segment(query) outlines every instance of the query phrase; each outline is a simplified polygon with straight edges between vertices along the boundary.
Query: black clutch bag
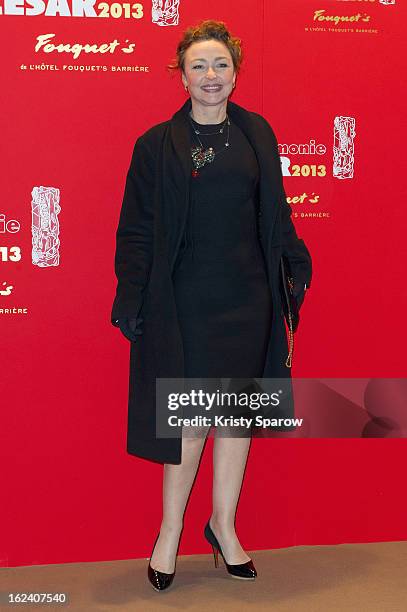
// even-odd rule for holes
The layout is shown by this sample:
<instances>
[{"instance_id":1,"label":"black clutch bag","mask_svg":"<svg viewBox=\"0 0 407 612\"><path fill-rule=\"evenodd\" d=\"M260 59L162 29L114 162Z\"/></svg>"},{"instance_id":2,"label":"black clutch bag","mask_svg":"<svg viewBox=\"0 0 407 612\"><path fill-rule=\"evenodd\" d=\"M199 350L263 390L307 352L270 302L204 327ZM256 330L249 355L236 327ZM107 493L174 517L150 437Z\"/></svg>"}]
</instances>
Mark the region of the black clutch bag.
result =
<instances>
[{"instance_id":1,"label":"black clutch bag","mask_svg":"<svg viewBox=\"0 0 407 612\"><path fill-rule=\"evenodd\" d=\"M299 310L297 301L293 294L294 280L288 258L283 254L280 259L280 289L282 300L282 307L289 334L289 353L285 363L286 367L292 367L292 360L294 345L294 332L297 330L299 322Z\"/></svg>"}]
</instances>

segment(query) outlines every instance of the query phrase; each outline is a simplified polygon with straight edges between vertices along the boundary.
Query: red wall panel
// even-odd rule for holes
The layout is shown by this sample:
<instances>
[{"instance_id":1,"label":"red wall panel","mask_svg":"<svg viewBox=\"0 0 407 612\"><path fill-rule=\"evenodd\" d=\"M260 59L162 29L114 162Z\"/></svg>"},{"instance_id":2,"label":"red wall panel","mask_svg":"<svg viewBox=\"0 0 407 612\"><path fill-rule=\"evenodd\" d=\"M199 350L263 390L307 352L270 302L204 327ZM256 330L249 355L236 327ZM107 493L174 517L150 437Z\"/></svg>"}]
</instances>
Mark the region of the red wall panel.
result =
<instances>
[{"instance_id":1,"label":"red wall panel","mask_svg":"<svg viewBox=\"0 0 407 612\"><path fill-rule=\"evenodd\" d=\"M326 166L325 176L285 175L285 187L289 199L305 194L304 202L292 204L297 230L309 246L314 262L313 284L303 305L293 375L307 377L405 377L405 331L397 325L407 304L404 266L406 259L402 117L402 38L407 11L400 2L291 0L286 3L210 1L203 4L180 0L178 25L159 26L151 20L151 2L143 2L144 17L106 17L11 14L10 4L2 3L0 49L3 82L1 99L2 151L2 199L0 213L21 223L18 233L0 231L0 286L14 286L11 295L0 295L1 355L1 426L2 484L0 565L9 566L142 557L148 554L161 518L161 467L125 453L129 344L109 322L115 284L113 269L115 233L127 169L135 139L148 127L170 117L186 98L179 77L171 77L165 70L184 28L205 18L221 19L243 40L245 59L233 98L237 103L263 114L272 124L280 144L323 143L325 155L288 155L289 167ZM254 440L238 513L238 530L248 550L294 545L405 539L405 495L398 483L404 471L406 448L404 439ZM42 186L60 189L60 264L41 268L31 261L31 201L33 188ZM206 456L189 506L180 553L208 552L197 526L204 525L211 508L211 460ZM338 116L354 117L356 129L353 178L341 180L332 174L334 118ZM55 43L87 44L119 43L114 53L81 53L75 60L70 52L35 50L38 36L55 32ZM22 259L13 261L3 254L18 245ZM149 71L112 71L119 66L143 66ZM317 20L321 17L345 17L349 20ZM122 52L131 42L135 44L133 53ZM27 309L25 313L6 313L13 308ZM327 213L315 218L303 213ZM212 439L204 452L209 456Z\"/></svg>"}]
</instances>

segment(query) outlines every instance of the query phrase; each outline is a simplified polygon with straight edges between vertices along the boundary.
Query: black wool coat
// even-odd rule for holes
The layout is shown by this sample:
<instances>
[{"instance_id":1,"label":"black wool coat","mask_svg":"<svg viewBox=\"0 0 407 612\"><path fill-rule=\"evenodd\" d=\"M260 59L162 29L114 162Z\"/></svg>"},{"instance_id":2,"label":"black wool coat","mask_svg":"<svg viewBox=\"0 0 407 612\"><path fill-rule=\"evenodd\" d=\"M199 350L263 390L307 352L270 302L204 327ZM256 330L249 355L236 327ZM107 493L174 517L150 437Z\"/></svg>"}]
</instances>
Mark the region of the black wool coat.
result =
<instances>
[{"instance_id":1,"label":"black wool coat","mask_svg":"<svg viewBox=\"0 0 407 612\"><path fill-rule=\"evenodd\" d=\"M190 152L190 129L188 116L192 100L188 98L179 110L168 120L151 127L136 140L128 173L116 236L115 271L118 282L111 314L111 324L116 325L119 317L143 317L143 333L130 346L127 452L156 462L179 464L181 460L181 438L160 438L156 436L156 418L155 391L156 378L182 378L184 373L184 355L173 290L172 273L185 228L189 203L189 183L192 167ZM271 330L263 376L269 378L291 378L291 370L285 363L289 351L279 288L279 263L282 252L288 257L295 280L310 285L312 272L311 256L302 239L298 238L291 218L292 210L286 200L276 136L265 118L229 100L227 106L228 115L243 131L256 152L260 170L258 228L260 241L265 259L273 306ZM294 416L292 403L282 411L281 416Z\"/></svg>"}]
</instances>

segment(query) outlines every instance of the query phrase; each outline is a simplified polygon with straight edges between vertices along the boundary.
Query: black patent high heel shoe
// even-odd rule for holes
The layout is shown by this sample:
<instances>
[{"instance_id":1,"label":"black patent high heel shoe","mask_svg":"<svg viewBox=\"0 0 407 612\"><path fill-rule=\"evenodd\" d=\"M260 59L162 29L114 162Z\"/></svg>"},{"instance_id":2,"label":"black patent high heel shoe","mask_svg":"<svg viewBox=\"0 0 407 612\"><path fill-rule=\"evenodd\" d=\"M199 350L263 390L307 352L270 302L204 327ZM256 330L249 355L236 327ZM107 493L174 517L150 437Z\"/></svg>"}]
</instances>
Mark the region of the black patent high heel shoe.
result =
<instances>
[{"instance_id":1,"label":"black patent high heel shoe","mask_svg":"<svg viewBox=\"0 0 407 612\"><path fill-rule=\"evenodd\" d=\"M204 530L204 536L212 546L214 557L215 567L218 567L218 553L220 552L229 574L236 578L250 580L254 580L258 574L252 560L246 562L241 564L228 564L226 561L219 543L211 528L208 519L208 522Z\"/></svg>"},{"instance_id":2,"label":"black patent high heel shoe","mask_svg":"<svg viewBox=\"0 0 407 612\"><path fill-rule=\"evenodd\" d=\"M148 578L151 584L155 590L159 592L169 588L172 583L175 575L175 568L173 573L165 573L158 570L151 568L151 561L148 566ZM154 551L155 545L159 537L160 533L158 533L155 541L153 547L152 552L150 558L150 562ZM178 554L178 548L177 551Z\"/></svg>"}]
</instances>

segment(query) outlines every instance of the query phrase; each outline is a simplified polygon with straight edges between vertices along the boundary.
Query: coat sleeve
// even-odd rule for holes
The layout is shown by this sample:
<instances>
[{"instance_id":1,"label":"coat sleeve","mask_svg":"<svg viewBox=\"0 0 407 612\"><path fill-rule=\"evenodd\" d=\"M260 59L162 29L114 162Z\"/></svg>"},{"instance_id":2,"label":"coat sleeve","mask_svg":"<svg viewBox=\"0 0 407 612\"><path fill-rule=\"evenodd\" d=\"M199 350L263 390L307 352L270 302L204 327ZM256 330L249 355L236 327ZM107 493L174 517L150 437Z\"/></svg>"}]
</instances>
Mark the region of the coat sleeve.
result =
<instances>
[{"instance_id":1,"label":"coat sleeve","mask_svg":"<svg viewBox=\"0 0 407 612\"><path fill-rule=\"evenodd\" d=\"M281 205L282 209L281 213L282 227L282 241L283 253L288 258L295 282L304 285L308 288L311 286L312 270L312 260L308 249L303 240L297 236L296 230L291 217L292 213L292 208L288 203L284 187L282 187Z\"/></svg>"},{"instance_id":2,"label":"coat sleeve","mask_svg":"<svg viewBox=\"0 0 407 612\"><path fill-rule=\"evenodd\" d=\"M114 264L117 281L116 293L111 313L111 323L118 327L118 319L122 317L136 317L141 307L143 299L143 292L148 282L153 256L153 198L155 177L154 176L154 160L141 135L136 141L126 179L124 194L116 234L116 247Z\"/></svg>"}]
</instances>

